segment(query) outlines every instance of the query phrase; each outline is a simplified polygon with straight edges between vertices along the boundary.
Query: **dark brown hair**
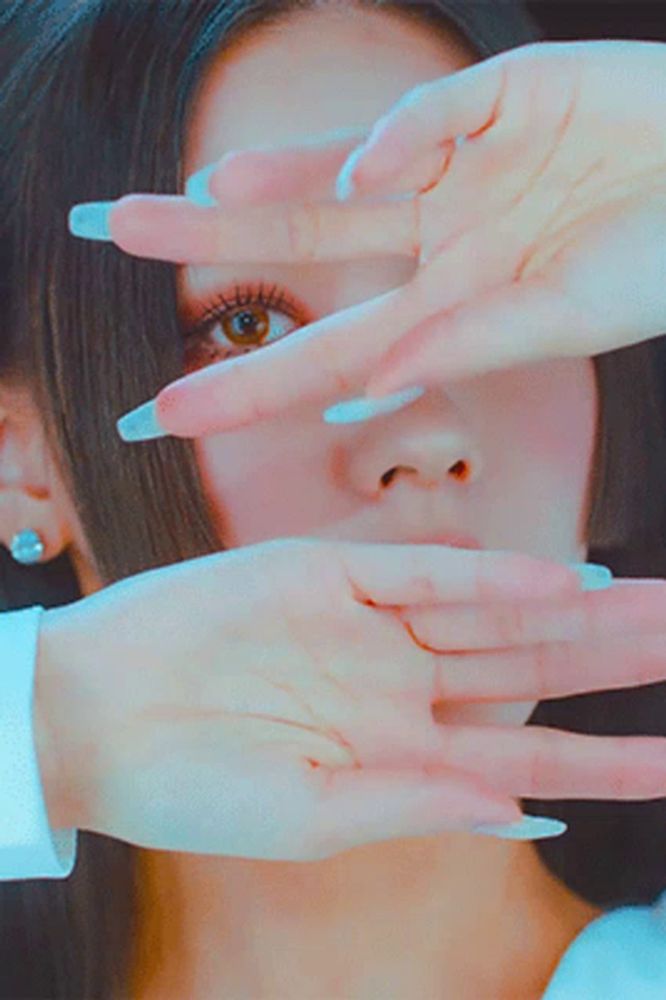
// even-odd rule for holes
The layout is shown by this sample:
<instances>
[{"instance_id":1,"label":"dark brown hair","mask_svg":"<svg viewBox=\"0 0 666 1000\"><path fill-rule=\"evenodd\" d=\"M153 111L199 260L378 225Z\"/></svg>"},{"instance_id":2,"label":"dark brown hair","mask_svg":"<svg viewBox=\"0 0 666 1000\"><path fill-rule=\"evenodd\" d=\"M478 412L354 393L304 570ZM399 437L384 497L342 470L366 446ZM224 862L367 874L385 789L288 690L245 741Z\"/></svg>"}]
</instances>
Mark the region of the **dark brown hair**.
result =
<instances>
[{"instance_id":1,"label":"dark brown hair","mask_svg":"<svg viewBox=\"0 0 666 1000\"><path fill-rule=\"evenodd\" d=\"M202 487L192 442L173 438L128 446L116 435L115 420L183 373L183 355L174 265L131 257L114 246L72 238L67 229L67 211L77 202L114 199L133 191L173 194L185 189L181 158L196 92L213 57L247 32L323 4L299 0L217 0L32 0L0 3L0 378L27 386L33 395L104 585L148 569L222 550ZM76 867L69 879L16 881L0 884L0 994L5 1000L127 997L137 923L137 852L133 845L81 830ZM589 499L589 560L608 564L618 576L665 576L666 563L663 528L666 481L665 412L661 383L662 339L595 357L600 413ZM652 902L666 886L666 811L663 799L644 802L523 800L526 811L560 817L571 823L566 837L537 842L543 861L573 890L600 907ZM585 733L666 735L666 683L541 702L528 722ZM38 604L53 608L81 597L67 553L43 565L21 567L0 547L0 607L5 610ZM451 25L437 0L418 4L367 0L358 6L390 9L449 33Z\"/></svg>"}]
</instances>

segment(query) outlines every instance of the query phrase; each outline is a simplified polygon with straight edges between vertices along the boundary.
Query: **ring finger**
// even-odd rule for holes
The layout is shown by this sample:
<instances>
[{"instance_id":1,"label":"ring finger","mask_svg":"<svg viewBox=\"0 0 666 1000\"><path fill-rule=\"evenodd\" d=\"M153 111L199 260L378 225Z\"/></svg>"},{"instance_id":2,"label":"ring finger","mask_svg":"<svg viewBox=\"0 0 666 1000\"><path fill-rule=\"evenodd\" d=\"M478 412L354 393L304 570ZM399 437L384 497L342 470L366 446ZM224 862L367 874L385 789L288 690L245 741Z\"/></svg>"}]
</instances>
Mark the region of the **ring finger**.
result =
<instances>
[{"instance_id":1,"label":"ring finger","mask_svg":"<svg viewBox=\"0 0 666 1000\"><path fill-rule=\"evenodd\" d=\"M547 642L500 651L469 653L447 653L440 661L437 679L436 697L447 703L467 702L488 703L544 700L603 690L624 689L666 681L666 633L631 636L630 640L613 639L606 642Z\"/></svg>"},{"instance_id":2,"label":"ring finger","mask_svg":"<svg viewBox=\"0 0 666 1000\"><path fill-rule=\"evenodd\" d=\"M482 775L490 787L513 797L544 798L634 800L666 797L666 738L644 736L628 737L604 737L579 734L540 726L460 726L448 723L436 728L443 761L447 766Z\"/></svg>"}]
</instances>

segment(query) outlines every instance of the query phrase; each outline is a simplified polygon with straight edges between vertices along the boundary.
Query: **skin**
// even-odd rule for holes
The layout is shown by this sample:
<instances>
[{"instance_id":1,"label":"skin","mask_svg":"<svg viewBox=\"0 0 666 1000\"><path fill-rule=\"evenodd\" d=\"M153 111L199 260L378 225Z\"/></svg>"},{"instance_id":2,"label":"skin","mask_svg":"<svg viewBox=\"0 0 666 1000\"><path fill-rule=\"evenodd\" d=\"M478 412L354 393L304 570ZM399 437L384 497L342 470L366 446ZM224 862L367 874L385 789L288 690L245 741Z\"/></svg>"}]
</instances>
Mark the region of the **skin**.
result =
<instances>
[{"instance_id":1,"label":"skin","mask_svg":"<svg viewBox=\"0 0 666 1000\"><path fill-rule=\"evenodd\" d=\"M142 932L158 935L164 946L155 978L146 965L137 969L137 998L226 996L373 997L386 994L431 1000L435 996L540 997L570 941L599 912L568 891L544 868L532 843L450 833L366 845L322 862L297 864L141 850L148 922ZM431 523L434 533L472 533L484 548L516 550L565 562L586 560L585 524L598 404L592 359L574 358L532 364L442 386L398 412L366 423L332 427L323 423L318 408L303 407L257 425L193 442L222 542L230 548L288 535L387 543ZM233 149L293 141L337 128L372 125L404 92L423 82L452 73L476 61L453 33L446 41L392 13L331 9L295 15L285 28L256 32L211 66L196 106L185 152L186 177ZM2 536L7 545L15 531L32 525L46 538L48 559L68 550L85 596L99 588L75 509L44 446L40 419L27 394L6 385L0 395L4 433L0 446ZM224 291L236 281L277 284L305 306L297 318L271 308L272 338L406 283L416 272L413 260L386 260L312 265L179 266L179 293L184 321L197 313L211 291ZM520 725L528 719L536 703L444 706L436 721ZM213 347L224 339L221 322L208 326L209 358L191 355L187 367L223 358ZM307 196L331 197L334 178L321 178ZM381 477L395 466L410 467L383 487ZM467 479L449 471L460 461L467 463ZM257 323L263 315L259 306L251 309Z\"/></svg>"}]
</instances>

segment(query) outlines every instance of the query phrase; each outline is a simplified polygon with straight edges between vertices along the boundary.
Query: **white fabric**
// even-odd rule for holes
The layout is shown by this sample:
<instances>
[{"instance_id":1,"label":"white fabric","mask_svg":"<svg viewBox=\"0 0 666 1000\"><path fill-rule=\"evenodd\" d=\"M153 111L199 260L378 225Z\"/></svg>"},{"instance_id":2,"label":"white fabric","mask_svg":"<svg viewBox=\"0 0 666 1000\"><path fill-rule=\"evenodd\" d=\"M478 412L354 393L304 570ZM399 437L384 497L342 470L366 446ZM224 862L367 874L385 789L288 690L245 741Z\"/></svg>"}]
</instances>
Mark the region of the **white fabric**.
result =
<instances>
[{"instance_id":1,"label":"white fabric","mask_svg":"<svg viewBox=\"0 0 666 1000\"><path fill-rule=\"evenodd\" d=\"M541 1000L666 1000L666 890L653 906L624 906L603 914L586 926L565 952Z\"/></svg>"},{"instance_id":2,"label":"white fabric","mask_svg":"<svg viewBox=\"0 0 666 1000\"><path fill-rule=\"evenodd\" d=\"M0 613L0 880L21 880L39 878L67 878L74 868L77 846L77 830L53 831L50 827L39 768L34 731L34 683L40 621L44 609L40 604L20 610Z\"/></svg>"}]
</instances>

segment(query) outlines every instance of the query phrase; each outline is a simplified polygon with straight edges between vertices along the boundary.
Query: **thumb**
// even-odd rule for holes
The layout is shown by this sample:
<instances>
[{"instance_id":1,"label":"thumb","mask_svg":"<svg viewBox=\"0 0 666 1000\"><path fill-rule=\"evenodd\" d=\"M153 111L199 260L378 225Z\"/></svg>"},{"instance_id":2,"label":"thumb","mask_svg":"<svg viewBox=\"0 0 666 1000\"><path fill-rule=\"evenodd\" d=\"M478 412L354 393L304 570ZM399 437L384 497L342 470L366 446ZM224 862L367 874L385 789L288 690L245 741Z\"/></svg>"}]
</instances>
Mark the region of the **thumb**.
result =
<instances>
[{"instance_id":1,"label":"thumb","mask_svg":"<svg viewBox=\"0 0 666 1000\"><path fill-rule=\"evenodd\" d=\"M585 356L590 353L590 338L585 336L581 315L565 297L542 277L535 277L521 285L492 290L472 305L464 305L449 313L436 313L417 325L385 354L366 386L366 396L376 398L392 394L411 385L435 385L535 361L566 357ZM598 342L594 353L599 353Z\"/></svg>"}]
</instances>

